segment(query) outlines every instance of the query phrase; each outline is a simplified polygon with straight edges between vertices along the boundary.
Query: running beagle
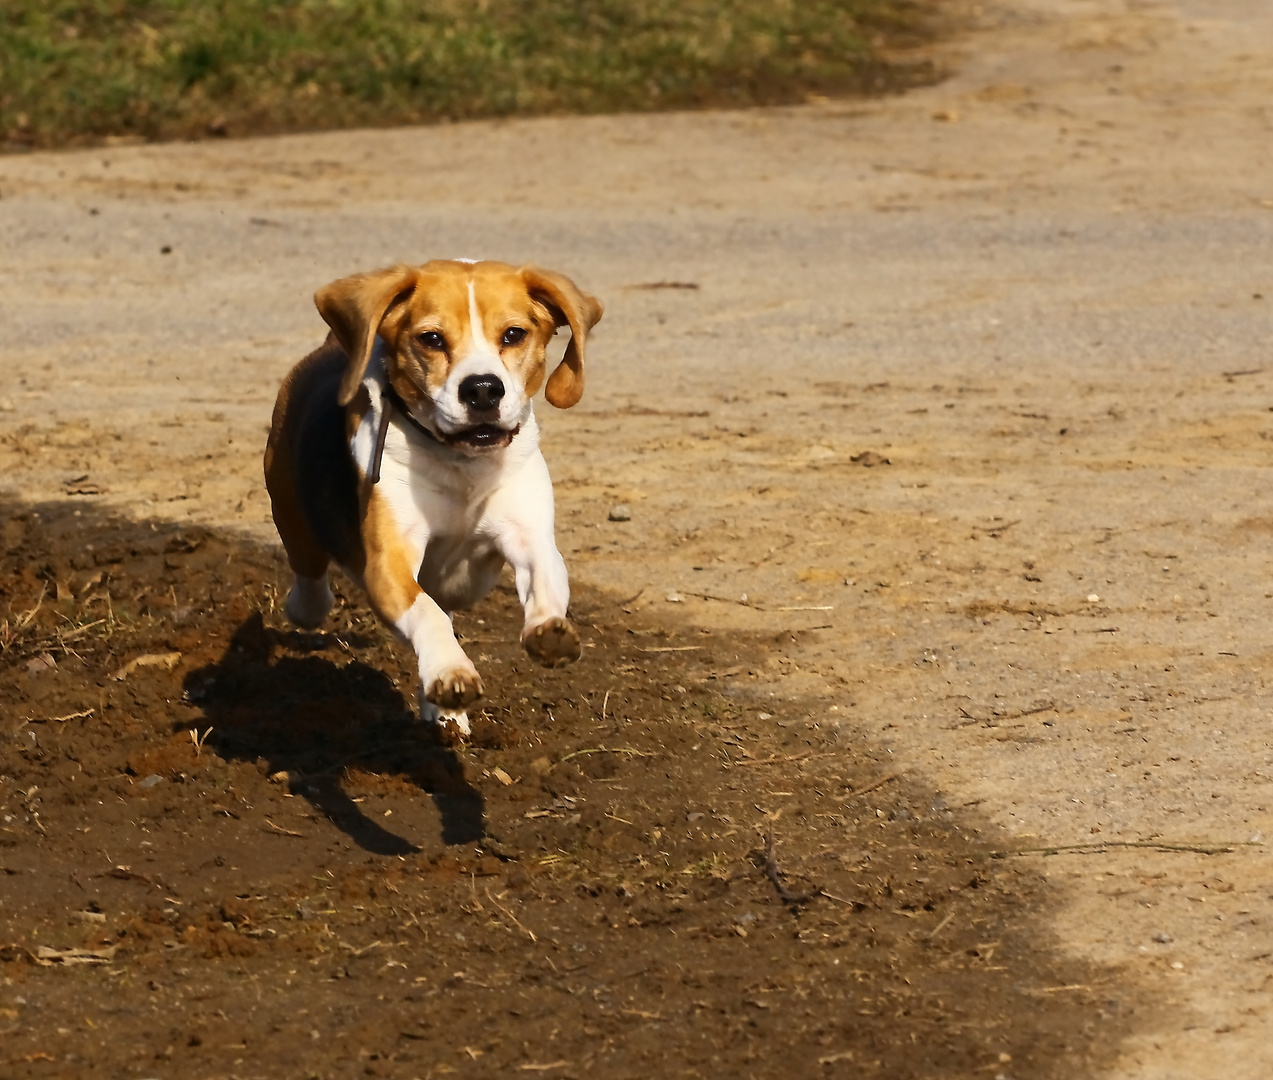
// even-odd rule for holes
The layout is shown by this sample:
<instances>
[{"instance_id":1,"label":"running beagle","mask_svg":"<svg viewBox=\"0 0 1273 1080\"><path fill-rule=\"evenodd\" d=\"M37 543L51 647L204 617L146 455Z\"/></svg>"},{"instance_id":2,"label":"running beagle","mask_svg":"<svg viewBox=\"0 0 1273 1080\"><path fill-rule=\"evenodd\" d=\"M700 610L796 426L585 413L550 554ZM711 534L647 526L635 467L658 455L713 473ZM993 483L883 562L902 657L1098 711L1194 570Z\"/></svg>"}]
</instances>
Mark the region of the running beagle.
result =
<instances>
[{"instance_id":1,"label":"running beagle","mask_svg":"<svg viewBox=\"0 0 1273 1080\"><path fill-rule=\"evenodd\" d=\"M553 494L530 398L544 384L546 400L560 409L576 405L584 390L585 339L604 307L560 273L490 261L432 261L417 267L405 265L344 278L319 289L314 302L331 331L325 342L285 376L275 406L263 465L274 520L295 576L284 609L292 622L305 629L317 628L334 604L326 573L332 561L364 587L377 614L411 644L418 656L423 716L454 725L451 736L470 732L465 709L483 694L482 678L455 638L450 615L487 594L505 562L511 565L525 616L520 640L531 657L551 667L579 658L580 640L567 615L569 592L566 568L555 543ZM561 325L572 332L561 361L545 382L545 347Z\"/></svg>"}]
</instances>

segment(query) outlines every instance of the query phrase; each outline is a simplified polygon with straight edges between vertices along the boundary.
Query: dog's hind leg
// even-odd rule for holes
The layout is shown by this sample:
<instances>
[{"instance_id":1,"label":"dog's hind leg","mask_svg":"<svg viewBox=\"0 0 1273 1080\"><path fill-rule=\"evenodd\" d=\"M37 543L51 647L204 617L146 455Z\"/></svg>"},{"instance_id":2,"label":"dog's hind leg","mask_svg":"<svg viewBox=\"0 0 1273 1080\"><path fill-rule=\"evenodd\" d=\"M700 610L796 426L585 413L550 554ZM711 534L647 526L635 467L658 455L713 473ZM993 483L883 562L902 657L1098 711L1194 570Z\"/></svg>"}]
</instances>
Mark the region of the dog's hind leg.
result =
<instances>
[{"instance_id":1,"label":"dog's hind leg","mask_svg":"<svg viewBox=\"0 0 1273 1080\"><path fill-rule=\"evenodd\" d=\"M267 446L264 465L266 486L270 496L272 516L295 578L284 605L285 614L293 624L305 630L317 629L335 602L326 578L331 556L314 535L303 509L285 424L280 419L280 405L276 405L275 426Z\"/></svg>"},{"instance_id":2,"label":"dog's hind leg","mask_svg":"<svg viewBox=\"0 0 1273 1080\"><path fill-rule=\"evenodd\" d=\"M304 630L313 630L320 626L333 605L334 598L328 582L329 557L308 534L308 530L289 528L290 521L278 527L295 577L284 604L285 614L293 624Z\"/></svg>"},{"instance_id":3,"label":"dog's hind leg","mask_svg":"<svg viewBox=\"0 0 1273 1080\"><path fill-rule=\"evenodd\" d=\"M321 624L333 605L334 598L325 573L319 577L309 577L297 573L284 605L285 613L293 624L305 630L314 630Z\"/></svg>"}]
</instances>

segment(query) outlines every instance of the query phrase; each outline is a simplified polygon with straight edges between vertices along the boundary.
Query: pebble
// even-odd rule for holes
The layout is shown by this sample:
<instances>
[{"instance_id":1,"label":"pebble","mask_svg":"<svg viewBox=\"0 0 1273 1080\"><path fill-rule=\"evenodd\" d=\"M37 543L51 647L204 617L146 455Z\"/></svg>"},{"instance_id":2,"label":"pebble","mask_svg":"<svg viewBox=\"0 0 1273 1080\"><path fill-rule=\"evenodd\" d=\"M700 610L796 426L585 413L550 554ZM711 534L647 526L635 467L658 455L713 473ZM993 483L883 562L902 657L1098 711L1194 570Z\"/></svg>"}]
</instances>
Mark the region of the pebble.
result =
<instances>
[{"instance_id":1,"label":"pebble","mask_svg":"<svg viewBox=\"0 0 1273 1080\"><path fill-rule=\"evenodd\" d=\"M1152 940L1161 944L1170 944L1173 940L1172 936L1165 932L1159 931L1152 936Z\"/></svg>"},{"instance_id":2,"label":"pebble","mask_svg":"<svg viewBox=\"0 0 1273 1080\"><path fill-rule=\"evenodd\" d=\"M158 774L151 774L138 783L137 787L144 789L148 789L154 787L163 781L163 777Z\"/></svg>"},{"instance_id":3,"label":"pebble","mask_svg":"<svg viewBox=\"0 0 1273 1080\"><path fill-rule=\"evenodd\" d=\"M1087 595L1086 599L1088 603L1096 603L1100 601L1100 596L1095 593Z\"/></svg>"},{"instance_id":4,"label":"pebble","mask_svg":"<svg viewBox=\"0 0 1273 1080\"><path fill-rule=\"evenodd\" d=\"M628 506L620 504L611 507L608 513L608 520L614 522L626 522L631 520L631 511Z\"/></svg>"}]
</instances>

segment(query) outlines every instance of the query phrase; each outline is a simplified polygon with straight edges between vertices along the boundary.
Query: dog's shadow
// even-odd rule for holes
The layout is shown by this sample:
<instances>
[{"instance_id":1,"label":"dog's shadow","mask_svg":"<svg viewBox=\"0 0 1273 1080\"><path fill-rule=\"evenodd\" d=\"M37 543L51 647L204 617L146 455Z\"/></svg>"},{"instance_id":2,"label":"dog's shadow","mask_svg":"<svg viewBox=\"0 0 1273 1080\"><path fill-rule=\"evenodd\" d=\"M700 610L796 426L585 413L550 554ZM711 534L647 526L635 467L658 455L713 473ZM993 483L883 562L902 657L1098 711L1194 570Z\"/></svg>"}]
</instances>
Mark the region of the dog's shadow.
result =
<instances>
[{"instance_id":1,"label":"dog's shadow","mask_svg":"<svg viewBox=\"0 0 1273 1080\"><path fill-rule=\"evenodd\" d=\"M481 794L466 781L462 763L455 752L439 744L417 719L401 693L384 673L357 660L341 667L318 653L336 643L330 635L277 631L267 627L258 611L238 626L220 660L191 672L183 682L188 700L204 709L208 745L224 759L263 763L270 775L286 771L292 792L303 797L363 849L381 855L400 855L418 851L419 847L366 816L341 785L347 767L405 777L431 796L441 817L442 842L461 845L485 836L485 805ZM282 645L300 656L277 653Z\"/></svg>"}]
</instances>

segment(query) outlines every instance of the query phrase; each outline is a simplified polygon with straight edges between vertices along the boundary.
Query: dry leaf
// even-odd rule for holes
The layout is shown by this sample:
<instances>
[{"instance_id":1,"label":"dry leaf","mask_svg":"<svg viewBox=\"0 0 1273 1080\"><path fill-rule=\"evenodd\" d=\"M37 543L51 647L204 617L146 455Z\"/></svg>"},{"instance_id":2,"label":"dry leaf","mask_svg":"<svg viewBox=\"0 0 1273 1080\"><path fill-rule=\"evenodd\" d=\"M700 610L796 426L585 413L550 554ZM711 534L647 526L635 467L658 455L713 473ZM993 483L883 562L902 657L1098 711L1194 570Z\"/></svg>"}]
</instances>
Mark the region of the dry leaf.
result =
<instances>
[{"instance_id":1,"label":"dry leaf","mask_svg":"<svg viewBox=\"0 0 1273 1080\"><path fill-rule=\"evenodd\" d=\"M182 656L180 652L146 654L136 657L111 675L111 678L118 681L126 678L137 668L149 666L162 666L171 671L180 661Z\"/></svg>"}]
</instances>

